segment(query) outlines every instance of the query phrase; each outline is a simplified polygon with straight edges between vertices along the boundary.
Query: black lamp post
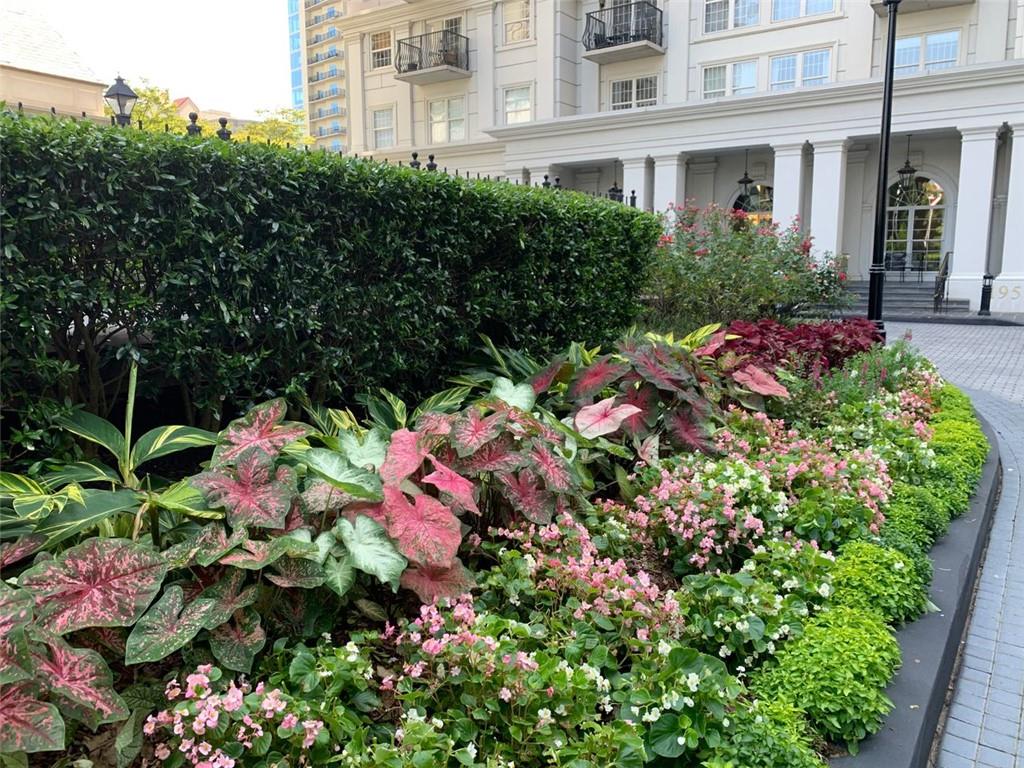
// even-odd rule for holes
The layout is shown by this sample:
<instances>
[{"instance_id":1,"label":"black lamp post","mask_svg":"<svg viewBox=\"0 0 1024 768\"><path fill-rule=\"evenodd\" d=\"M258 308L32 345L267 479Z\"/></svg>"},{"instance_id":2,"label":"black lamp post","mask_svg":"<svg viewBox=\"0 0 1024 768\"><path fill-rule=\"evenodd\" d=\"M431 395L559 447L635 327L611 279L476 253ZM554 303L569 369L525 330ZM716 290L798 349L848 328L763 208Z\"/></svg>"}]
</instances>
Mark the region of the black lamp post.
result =
<instances>
[{"instance_id":1,"label":"black lamp post","mask_svg":"<svg viewBox=\"0 0 1024 768\"><path fill-rule=\"evenodd\" d=\"M910 163L910 145L911 135L907 136L907 155L904 165L898 170L899 185L904 194L907 199L907 204L914 204L913 198L911 197L913 188L915 184L917 171Z\"/></svg>"},{"instance_id":2,"label":"black lamp post","mask_svg":"<svg viewBox=\"0 0 1024 768\"><path fill-rule=\"evenodd\" d=\"M994 279L994 275L986 272L983 277L983 284L980 308L978 314L980 316L991 316L990 308Z\"/></svg>"},{"instance_id":3,"label":"black lamp post","mask_svg":"<svg viewBox=\"0 0 1024 768\"><path fill-rule=\"evenodd\" d=\"M886 45L879 160L872 261L869 272L868 319L874 322L884 341L885 333L882 313L885 273L884 260L887 204L888 156L889 155L897 16L900 0L883 0L888 12L888 33Z\"/></svg>"},{"instance_id":4,"label":"black lamp post","mask_svg":"<svg viewBox=\"0 0 1024 768\"><path fill-rule=\"evenodd\" d=\"M736 182L742 186L742 193L744 200L745 209L750 207L749 192L749 187L754 181L749 175L748 171L749 149L745 149L745 166L743 176Z\"/></svg>"},{"instance_id":5,"label":"black lamp post","mask_svg":"<svg viewBox=\"0 0 1024 768\"><path fill-rule=\"evenodd\" d=\"M119 75L104 95L105 100L112 110L117 124L122 127L130 125L132 112L138 99L137 95L124 81Z\"/></svg>"}]
</instances>

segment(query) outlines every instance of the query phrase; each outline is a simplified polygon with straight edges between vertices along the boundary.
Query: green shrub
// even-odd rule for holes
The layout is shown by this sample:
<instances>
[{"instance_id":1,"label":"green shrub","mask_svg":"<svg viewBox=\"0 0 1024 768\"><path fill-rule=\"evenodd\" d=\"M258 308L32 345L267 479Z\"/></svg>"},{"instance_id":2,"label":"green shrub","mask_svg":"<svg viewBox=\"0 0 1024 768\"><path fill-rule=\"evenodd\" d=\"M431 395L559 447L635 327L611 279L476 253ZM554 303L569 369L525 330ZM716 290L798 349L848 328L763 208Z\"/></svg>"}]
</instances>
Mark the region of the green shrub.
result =
<instances>
[{"instance_id":1,"label":"green shrub","mask_svg":"<svg viewBox=\"0 0 1024 768\"><path fill-rule=\"evenodd\" d=\"M306 389L315 403L381 386L412 396L436 387L486 334L497 343L543 352L574 340L609 341L635 318L643 276L662 228L654 215L580 194L469 180L328 154L104 128L89 123L0 115L4 295L0 351L4 360L3 414L21 422L11 453L29 451L39 422L51 421L67 399L105 417L118 405L125 360L108 338L125 339L141 349L146 384L157 385L147 372L159 371L182 397L188 421L208 428L253 401Z\"/></svg>"},{"instance_id":2,"label":"green shrub","mask_svg":"<svg viewBox=\"0 0 1024 768\"><path fill-rule=\"evenodd\" d=\"M944 383L939 389L933 398L938 411L933 417L933 421L938 421L948 418L973 420L975 416L973 405L969 397L952 384Z\"/></svg>"},{"instance_id":3,"label":"green shrub","mask_svg":"<svg viewBox=\"0 0 1024 768\"><path fill-rule=\"evenodd\" d=\"M739 707L733 717L734 724L732 733L725 741L712 751L712 756L703 764L709 768L824 768L825 764L812 748L806 721L800 712L790 705L782 701L768 702L755 702L751 705Z\"/></svg>"},{"instance_id":4,"label":"green shrub","mask_svg":"<svg viewBox=\"0 0 1024 768\"><path fill-rule=\"evenodd\" d=\"M829 739L845 741L851 752L857 752L857 742L878 730L893 705L883 690L900 663L900 651L892 632L876 614L851 608L837 607L806 622L804 636L786 645L776 657L775 662L759 671L753 679L753 691L761 698L771 701L782 699L803 711L814 728Z\"/></svg>"},{"instance_id":5,"label":"green shrub","mask_svg":"<svg viewBox=\"0 0 1024 768\"><path fill-rule=\"evenodd\" d=\"M948 530L949 518L943 505L927 487L916 486L896 481L890 494L884 529L891 526L905 531L920 546L925 549L930 548L938 538L942 537Z\"/></svg>"},{"instance_id":6,"label":"green shrub","mask_svg":"<svg viewBox=\"0 0 1024 768\"><path fill-rule=\"evenodd\" d=\"M888 623L903 622L914 618L924 611L928 602L926 586L915 567L901 552L865 541L855 541L844 546L833 567L833 605L844 606L875 612Z\"/></svg>"},{"instance_id":7,"label":"green shrub","mask_svg":"<svg viewBox=\"0 0 1024 768\"><path fill-rule=\"evenodd\" d=\"M742 213L713 207L704 210L688 207L676 209L671 235L664 238L655 260L649 293L651 297L645 322L656 330L691 330L708 323L790 317L801 308L823 303L837 303L844 294L835 261L827 260L820 264L809 258L810 243L796 226L781 230L775 225L755 224Z\"/></svg>"},{"instance_id":8,"label":"green shrub","mask_svg":"<svg viewBox=\"0 0 1024 768\"><path fill-rule=\"evenodd\" d=\"M933 438L930 444L936 455L934 467L926 481L926 485L951 519L957 517L968 509L971 497L977 485L989 449L988 442L976 418L972 417L961 419L948 416L933 421Z\"/></svg>"},{"instance_id":9,"label":"green shrub","mask_svg":"<svg viewBox=\"0 0 1024 768\"><path fill-rule=\"evenodd\" d=\"M885 547L899 551L910 561L921 583L930 585L933 574L933 564L928 553L930 548L920 544L918 538L919 532L915 534L900 526L893 526L887 521L879 536L872 539Z\"/></svg>"}]
</instances>

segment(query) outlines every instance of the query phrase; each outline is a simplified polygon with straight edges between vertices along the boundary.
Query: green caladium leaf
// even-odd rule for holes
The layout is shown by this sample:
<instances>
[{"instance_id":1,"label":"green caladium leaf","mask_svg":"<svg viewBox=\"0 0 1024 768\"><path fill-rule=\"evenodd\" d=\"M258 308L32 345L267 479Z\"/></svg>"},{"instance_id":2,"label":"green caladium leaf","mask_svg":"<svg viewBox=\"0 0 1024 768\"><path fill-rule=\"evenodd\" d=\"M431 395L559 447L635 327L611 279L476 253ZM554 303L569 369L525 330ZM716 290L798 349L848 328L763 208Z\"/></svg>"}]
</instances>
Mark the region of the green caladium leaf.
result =
<instances>
[{"instance_id":1,"label":"green caladium leaf","mask_svg":"<svg viewBox=\"0 0 1024 768\"><path fill-rule=\"evenodd\" d=\"M344 596L353 586L355 579L355 572L350 555L346 553L339 558L329 554L324 564L325 580L323 584L340 596Z\"/></svg>"},{"instance_id":2,"label":"green caladium leaf","mask_svg":"<svg viewBox=\"0 0 1024 768\"><path fill-rule=\"evenodd\" d=\"M250 607L237 611L230 621L214 629L210 635L210 647L214 656L220 664L227 668L238 672L249 673L256 655L262 650L266 642L266 634L261 626L259 613Z\"/></svg>"},{"instance_id":3,"label":"green caladium leaf","mask_svg":"<svg viewBox=\"0 0 1024 768\"><path fill-rule=\"evenodd\" d=\"M309 470L335 487L356 497L369 500L378 500L382 498L380 477L374 473L355 465L342 454L324 448L313 448L303 453L302 458Z\"/></svg>"},{"instance_id":4,"label":"green caladium leaf","mask_svg":"<svg viewBox=\"0 0 1024 768\"><path fill-rule=\"evenodd\" d=\"M272 567L273 572L265 572L264 574L267 579L279 587L288 588L313 589L324 585L325 577L323 568L313 560L299 558L285 557L274 563Z\"/></svg>"},{"instance_id":5,"label":"green caladium leaf","mask_svg":"<svg viewBox=\"0 0 1024 768\"><path fill-rule=\"evenodd\" d=\"M137 467L147 461L192 448L216 445L217 435L209 431L187 426L176 425L156 428L147 432L140 437L131 450L131 467Z\"/></svg>"},{"instance_id":6,"label":"green caladium leaf","mask_svg":"<svg viewBox=\"0 0 1024 768\"><path fill-rule=\"evenodd\" d=\"M392 589L397 592L400 578L407 565L407 559L400 554L381 526L369 517L357 515L354 523L342 517L338 520L334 529L336 535L344 544L351 559L352 567L375 576L383 583L391 585Z\"/></svg>"},{"instance_id":7,"label":"green caladium leaf","mask_svg":"<svg viewBox=\"0 0 1024 768\"><path fill-rule=\"evenodd\" d=\"M116 768L129 768L135 761L141 751L143 743L143 734L142 727L147 714L145 710L135 709L119 729L115 738L114 746L116 758Z\"/></svg>"},{"instance_id":8,"label":"green caladium leaf","mask_svg":"<svg viewBox=\"0 0 1024 768\"><path fill-rule=\"evenodd\" d=\"M505 402L509 405L529 412L535 404L536 396L532 387L528 384L515 385L510 379L503 377L496 377L489 395Z\"/></svg>"},{"instance_id":9,"label":"green caladium leaf","mask_svg":"<svg viewBox=\"0 0 1024 768\"><path fill-rule=\"evenodd\" d=\"M207 618L217 605L214 600L200 597L185 607L183 589L175 585L167 588L162 596L135 625L127 640L125 662L131 664L159 661L189 643L204 626Z\"/></svg>"},{"instance_id":10,"label":"green caladium leaf","mask_svg":"<svg viewBox=\"0 0 1024 768\"><path fill-rule=\"evenodd\" d=\"M343 432L338 435L338 440L341 451L354 466L364 469L378 470L383 463L386 453L388 442L387 438L377 427L365 433L361 440L352 432Z\"/></svg>"},{"instance_id":11,"label":"green caladium leaf","mask_svg":"<svg viewBox=\"0 0 1024 768\"><path fill-rule=\"evenodd\" d=\"M104 447L119 459L123 456L125 445L124 436L115 426L105 419L80 409L69 416L58 419L57 423L65 429L78 436Z\"/></svg>"},{"instance_id":12,"label":"green caladium leaf","mask_svg":"<svg viewBox=\"0 0 1024 768\"><path fill-rule=\"evenodd\" d=\"M238 610L248 607L256 601L258 594L257 585L253 584L245 586L245 571L240 569L232 569L217 582L202 592L199 599L208 599L214 601L214 607L205 617L203 624L206 629L213 629L228 621Z\"/></svg>"}]
</instances>

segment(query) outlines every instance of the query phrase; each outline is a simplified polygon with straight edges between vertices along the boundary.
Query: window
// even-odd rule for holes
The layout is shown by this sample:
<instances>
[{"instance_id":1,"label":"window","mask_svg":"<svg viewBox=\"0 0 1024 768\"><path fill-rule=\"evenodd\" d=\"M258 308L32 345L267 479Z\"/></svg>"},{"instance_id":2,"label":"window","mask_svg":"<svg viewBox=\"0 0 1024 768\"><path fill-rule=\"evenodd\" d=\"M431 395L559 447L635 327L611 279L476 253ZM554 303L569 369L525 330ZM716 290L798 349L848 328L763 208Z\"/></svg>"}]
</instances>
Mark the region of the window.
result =
<instances>
[{"instance_id":1,"label":"window","mask_svg":"<svg viewBox=\"0 0 1024 768\"><path fill-rule=\"evenodd\" d=\"M831 48L773 57L772 56L770 70L770 90L775 91L789 90L799 86L810 86L824 84L830 82L831 66ZM800 74L798 81L798 70Z\"/></svg>"},{"instance_id":2,"label":"window","mask_svg":"<svg viewBox=\"0 0 1024 768\"><path fill-rule=\"evenodd\" d=\"M529 40L531 35L530 24L531 17L530 10L530 0L507 0L502 3L503 40L506 45Z\"/></svg>"},{"instance_id":3,"label":"window","mask_svg":"<svg viewBox=\"0 0 1024 768\"><path fill-rule=\"evenodd\" d=\"M299 107L303 106L304 99L303 96L303 91L302 87L292 88L292 102L294 107Z\"/></svg>"},{"instance_id":4,"label":"window","mask_svg":"<svg viewBox=\"0 0 1024 768\"><path fill-rule=\"evenodd\" d=\"M746 188L746 194L741 193L733 203L733 210L742 211L747 214L746 218L752 227L757 227L763 223L767 224L771 222L773 207L773 187L758 183Z\"/></svg>"},{"instance_id":5,"label":"window","mask_svg":"<svg viewBox=\"0 0 1024 768\"><path fill-rule=\"evenodd\" d=\"M704 33L723 31L732 28L737 28L755 25L759 23L759 10L760 0L705 0L704 9Z\"/></svg>"},{"instance_id":6,"label":"window","mask_svg":"<svg viewBox=\"0 0 1024 768\"><path fill-rule=\"evenodd\" d=\"M374 69L390 66L392 59L392 52L391 31L384 31L371 34L370 39L371 54L370 67Z\"/></svg>"},{"instance_id":7,"label":"window","mask_svg":"<svg viewBox=\"0 0 1024 768\"><path fill-rule=\"evenodd\" d=\"M885 251L885 269L903 271L907 269L925 271L937 270L943 254L945 199L943 188L932 179L918 175L907 190L898 181L889 188Z\"/></svg>"},{"instance_id":8,"label":"window","mask_svg":"<svg viewBox=\"0 0 1024 768\"><path fill-rule=\"evenodd\" d=\"M342 150L342 146L340 140L333 140L330 147L331 151L340 153Z\"/></svg>"},{"instance_id":9,"label":"window","mask_svg":"<svg viewBox=\"0 0 1024 768\"><path fill-rule=\"evenodd\" d=\"M504 98L505 124L511 124L523 123L531 121L531 97L529 85L504 89Z\"/></svg>"},{"instance_id":10,"label":"window","mask_svg":"<svg viewBox=\"0 0 1024 768\"><path fill-rule=\"evenodd\" d=\"M922 71L929 72L949 68L957 65L959 57L959 30L953 30L926 34L928 35L898 38L895 45L894 71L897 76L915 74Z\"/></svg>"},{"instance_id":11,"label":"window","mask_svg":"<svg viewBox=\"0 0 1024 768\"><path fill-rule=\"evenodd\" d=\"M430 141L435 144L459 141L464 141L466 137L466 131L464 99L460 98L441 99L430 102L428 109L430 129Z\"/></svg>"},{"instance_id":12,"label":"window","mask_svg":"<svg viewBox=\"0 0 1024 768\"><path fill-rule=\"evenodd\" d=\"M722 97L730 94L735 95L755 92L757 87L757 64L756 60L737 62L710 66L703 69L703 98L710 98Z\"/></svg>"},{"instance_id":13,"label":"window","mask_svg":"<svg viewBox=\"0 0 1024 768\"><path fill-rule=\"evenodd\" d=\"M896 40L894 58L894 72L896 76L916 73L920 67L920 57L921 37L910 37Z\"/></svg>"},{"instance_id":14,"label":"window","mask_svg":"<svg viewBox=\"0 0 1024 768\"><path fill-rule=\"evenodd\" d=\"M834 10L834 0L772 0L772 21L782 21L797 18L803 16L809 16L830 13Z\"/></svg>"},{"instance_id":15,"label":"window","mask_svg":"<svg viewBox=\"0 0 1024 768\"><path fill-rule=\"evenodd\" d=\"M393 120L393 108L381 109L372 111L372 128L374 143L374 148L378 149L390 147L395 144L395 140Z\"/></svg>"},{"instance_id":16,"label":"window","mask_svg":"<svg viewBox=\"0 0 1024 768\"><path fill-rule=\"evenodd\" d=\"M633 79L611 81L611 110L617 110L653 106L657 104L657 76L646 76Z\"/></svg>"},{"instance_id":17,"label":"window","mask_svg":"<svg viewBox=\"0 0 1024 768\"><path fill-rule=\"evenodd\" d=\"M462 16L443 19L442 29L447 32L453 32L457 34L462 34Z\"/></svg>"}]
</instances>

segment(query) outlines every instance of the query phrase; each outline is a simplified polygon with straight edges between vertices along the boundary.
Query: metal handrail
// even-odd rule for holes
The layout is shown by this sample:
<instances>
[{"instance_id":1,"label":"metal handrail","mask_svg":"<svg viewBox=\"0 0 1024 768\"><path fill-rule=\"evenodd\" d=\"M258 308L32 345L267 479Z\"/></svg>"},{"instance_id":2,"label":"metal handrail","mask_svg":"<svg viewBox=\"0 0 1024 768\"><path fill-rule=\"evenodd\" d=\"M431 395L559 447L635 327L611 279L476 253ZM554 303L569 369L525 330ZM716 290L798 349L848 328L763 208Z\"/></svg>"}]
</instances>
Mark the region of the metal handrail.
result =
<instances>
[{"instance_id":1,"label":"metal handrail","mask_svg":"<svg viewBox=\"0 0 1024 768\"><path fill-rule=\"evenodd\" d=\"M662 10L654 3L646 0L640 2L618 5L587 13L583 44L588 51L643 41L647 41L661 46L663 42Z\"/></svg>"},{"instance_id":2,"label":"metal handrail","mask_svg":"<svg viewBox=\"0 0 1024 768\"><path fill-rule=\"evenodd\" d=\"M401 74L441 66L449 66L469 71L469 38L450 30L441 30L404 39L398 41L395 63L397 72Z\"/></svg>"},{"instance_id":3,"label":"metal handrail","mask_svg":"<svg viewBox=\"0 0 1024 768\"><path fill-rule=\"evenodd\" d=\"M933 295L933 312L937 314L944 311L946 306L948 290L948 280L951 266L952 252L946 252L943 256L935 279Z\"/></svg>"}]
</instances>

